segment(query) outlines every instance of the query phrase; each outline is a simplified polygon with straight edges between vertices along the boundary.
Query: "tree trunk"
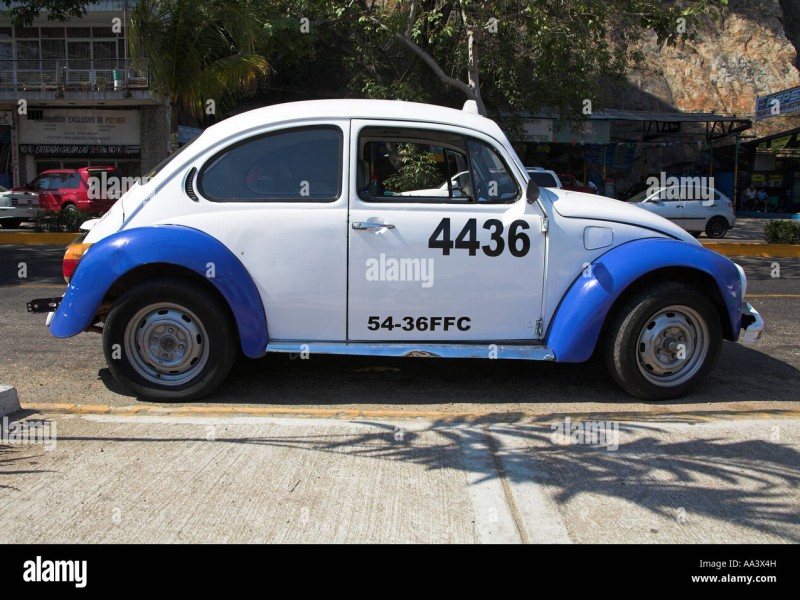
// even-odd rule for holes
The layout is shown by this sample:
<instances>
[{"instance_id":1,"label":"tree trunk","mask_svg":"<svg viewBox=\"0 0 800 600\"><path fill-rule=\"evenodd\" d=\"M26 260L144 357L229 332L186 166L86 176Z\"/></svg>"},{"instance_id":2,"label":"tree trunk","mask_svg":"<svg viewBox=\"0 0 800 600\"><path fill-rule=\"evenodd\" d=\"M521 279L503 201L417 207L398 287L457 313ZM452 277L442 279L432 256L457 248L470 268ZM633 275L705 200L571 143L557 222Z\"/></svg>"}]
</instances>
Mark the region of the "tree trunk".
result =
<instances>
[{"instance_id":1,"label":"tree trunk","mask_svg":"<svg viewBox=\"0 0 800 600\"><path fill-rule=\"evenodd\" d=\"M478 44L479 33L476 29L474 24L469 24L467 28L468 58L468 84L474 94L474 98L477 104L479 115L488 116L487 111L480 92L480 82L478 52L477 44Z\"/></svg>"}]
</instances>

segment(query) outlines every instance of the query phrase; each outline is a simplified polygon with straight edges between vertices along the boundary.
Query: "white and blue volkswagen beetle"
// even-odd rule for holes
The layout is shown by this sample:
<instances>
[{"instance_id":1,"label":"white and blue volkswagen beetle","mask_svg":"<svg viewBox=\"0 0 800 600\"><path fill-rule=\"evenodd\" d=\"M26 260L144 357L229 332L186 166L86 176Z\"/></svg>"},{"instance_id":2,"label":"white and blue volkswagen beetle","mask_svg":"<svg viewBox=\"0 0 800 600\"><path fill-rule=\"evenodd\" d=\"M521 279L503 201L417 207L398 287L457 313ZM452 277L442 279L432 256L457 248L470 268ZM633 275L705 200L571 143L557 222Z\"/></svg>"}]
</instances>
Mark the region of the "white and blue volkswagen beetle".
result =
<instances>
[{"instance_id":1,"label":"white and blue volkswagen beetle","mask_svg":"<svg viewBox=\"0 0 800 600\"><path fill-rule=\"evenodd\" d=\"M630 395L658 401L684 395L713 368L724 340L757 340L764 326L761 317L744 300L746 281L743 270L723 256L703 248L690 234L659 216L615 200L568 191L538 189L498 125L466 107L464 111L400 101L336 100L283 104L250 111L218 123L156 168L146 182L128 191L103 218L85 224L88 232L68 249L63 266L69 285L63 298L32 301L29 310L49 313L47 323L56 338L101 330L108 366L119 382L141 397L192 401L208 394L225 379L240 348L249 358L276 352L512 359L581 362L601 351L613 377Z\"/></svg>"}]
</instances>

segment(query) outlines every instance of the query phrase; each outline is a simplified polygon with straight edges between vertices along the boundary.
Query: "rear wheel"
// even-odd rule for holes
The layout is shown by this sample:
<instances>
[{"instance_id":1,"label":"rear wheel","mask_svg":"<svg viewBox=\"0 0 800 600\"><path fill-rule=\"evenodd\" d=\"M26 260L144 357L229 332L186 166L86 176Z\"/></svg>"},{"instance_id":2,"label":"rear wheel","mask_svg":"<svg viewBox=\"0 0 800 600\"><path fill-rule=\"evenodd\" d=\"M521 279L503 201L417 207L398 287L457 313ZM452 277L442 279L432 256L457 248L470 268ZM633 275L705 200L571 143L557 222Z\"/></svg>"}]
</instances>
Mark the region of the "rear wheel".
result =
<instances>
[{"instance_id":1,"label":"rear wheel","mask_svg":"<svg viewBox=\"0 0 800 600\"><path fill-rule=\"evenodd\" d=\"M646 288L632 297L617 309L610 323L605 344L606 364L613 378L629 394L645 400L666 400L683 396L703 379L716 363L722 346L722 330L719 315L710 301L694 287L676 282L666 282Z\"/></svg>"},{"instance_id":2,"label":"rear wheel","mask_svg":"<svg viewBox=\"0 0 800 600\"><path fill-rule=\"evenodd\" d=\"M706 224L706 233L709 238L719 239L725 236L729 228L727 221L721 217L714 217Z\"/></svg>"},{"instance_id":3,"label":"rear wheel","mask_svg":"<svg viewBox=\"0 0 800 600\"><path fill-rule=\"evenodd\" d=\"M139 285L129 290L116 303L109 315L103 329L103 346L108 366L119 383L139 396L151 399L185 401L195 400L212 392L226 377L236 356L236 339L233 322L228 309L217 297L200 287L184 281L157 280Z\"/></svg>"},{"instance_id":4,"label":"rear wheel","mask_svg":"<svg viewBox=\"0 0 800 600\"><path fill-rule=\"evenodd\" d=\"M78 209L76 205L72 203L67 203L63 205L62 210L66 212L73 213L77 213Z\"/></svg>"}]
</instances>

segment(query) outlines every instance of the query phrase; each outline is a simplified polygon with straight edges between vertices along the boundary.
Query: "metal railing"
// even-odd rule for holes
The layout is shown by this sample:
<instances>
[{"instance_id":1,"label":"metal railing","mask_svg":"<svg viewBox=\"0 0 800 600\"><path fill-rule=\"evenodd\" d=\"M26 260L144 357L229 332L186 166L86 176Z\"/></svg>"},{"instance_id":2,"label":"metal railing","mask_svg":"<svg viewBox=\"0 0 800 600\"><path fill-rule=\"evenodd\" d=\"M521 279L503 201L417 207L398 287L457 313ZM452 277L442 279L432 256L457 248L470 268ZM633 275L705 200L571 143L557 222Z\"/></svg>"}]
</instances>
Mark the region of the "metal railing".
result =
<instances>
[{"instance_id":1,"label":"metal railing","mask_svg":"<svg viewBox=\"0 0 800 600\"><path fill-rule=\"evenodd\" d=\"M136 68L131 60L115 59L11 59L0 60L0 91L52 90L59 91L101 91L118 89L149 89L149 75L145 61Z\"/></svg>"}]
</instances>

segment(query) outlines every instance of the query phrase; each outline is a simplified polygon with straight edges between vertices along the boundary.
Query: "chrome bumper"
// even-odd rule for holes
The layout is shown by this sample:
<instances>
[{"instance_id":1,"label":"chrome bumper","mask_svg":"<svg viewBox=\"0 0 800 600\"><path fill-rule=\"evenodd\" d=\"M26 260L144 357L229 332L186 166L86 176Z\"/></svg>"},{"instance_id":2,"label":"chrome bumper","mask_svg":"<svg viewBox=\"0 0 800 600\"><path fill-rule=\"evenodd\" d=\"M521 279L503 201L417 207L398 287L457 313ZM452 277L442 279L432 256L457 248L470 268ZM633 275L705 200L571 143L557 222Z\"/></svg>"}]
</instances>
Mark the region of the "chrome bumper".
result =
<instances>
[{"instance_id":1,"label":"chrome bumper","mask_svg":"<svg viewBox=\"0 0 800 600\"><path fill-rule=\"evenodd\" d=\"M745 344L753 344L759 341L764 329L764 321L759 312L748 303L744 302L742 308L742 321L741 328L743 331L740 341Z\"/></svg>"}]
</instances>

